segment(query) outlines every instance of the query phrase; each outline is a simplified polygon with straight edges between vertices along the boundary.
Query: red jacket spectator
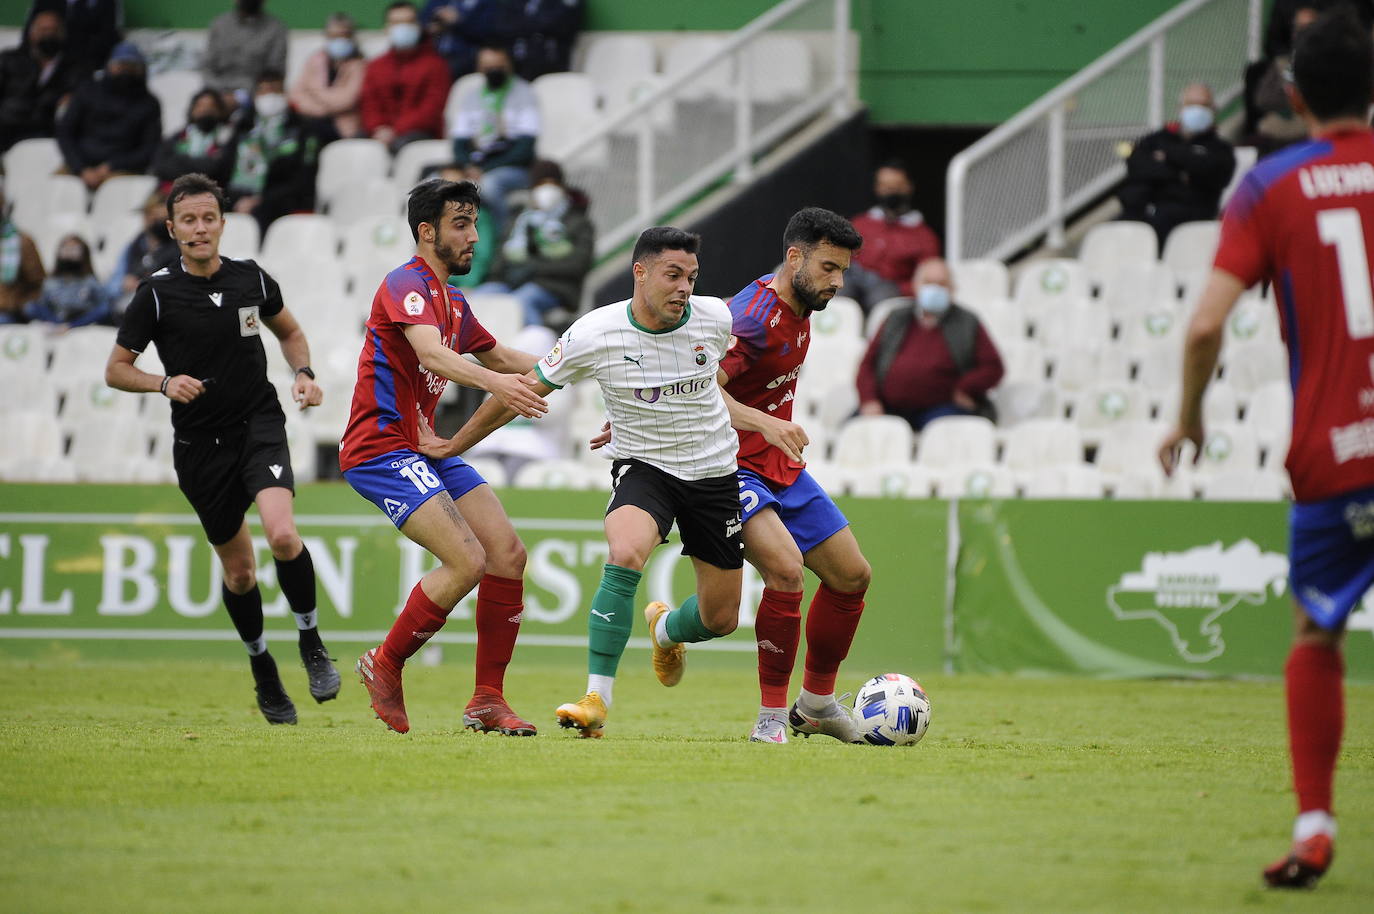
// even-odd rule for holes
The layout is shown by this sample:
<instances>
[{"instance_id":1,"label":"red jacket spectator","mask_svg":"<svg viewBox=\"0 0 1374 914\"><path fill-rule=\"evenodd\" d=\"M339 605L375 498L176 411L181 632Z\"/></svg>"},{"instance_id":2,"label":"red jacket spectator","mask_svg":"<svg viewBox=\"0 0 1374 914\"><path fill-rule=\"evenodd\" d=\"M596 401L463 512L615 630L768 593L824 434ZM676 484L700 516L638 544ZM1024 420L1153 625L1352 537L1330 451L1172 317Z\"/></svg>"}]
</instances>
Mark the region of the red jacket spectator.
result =
<instances>
[{"instance_id":1,"label":"red jacket spectator","mask_svg":"<svg viewBox=\"0 0 1374 914\"><path fill-rule=\"evenodd\" d=\"M920 262L941 253L940 241L933 231L924 221L920 212L911 210L894 217L878 205L850 220L863 237L863 246L854 258L856 263L884 279L897 284L902 296L912 296L911 278Z\"/></svg>"},{"instance_id":2,"label":"red jacket spectator","mask_svg":"<svg viewBox=\"0 0 1374 914\"><path fill-rule=\"evenodd\" d=\"M412 50L400 51L392 48L369 63L365 72L359 105L364 129L370 135L384 127L389 127L398 138L410 134L422 134L430 138L441 138L444 133L444 111L451 83L450 73L446 63L433 49L428 41L423 41Z\"/></svg>"}]
</instances>

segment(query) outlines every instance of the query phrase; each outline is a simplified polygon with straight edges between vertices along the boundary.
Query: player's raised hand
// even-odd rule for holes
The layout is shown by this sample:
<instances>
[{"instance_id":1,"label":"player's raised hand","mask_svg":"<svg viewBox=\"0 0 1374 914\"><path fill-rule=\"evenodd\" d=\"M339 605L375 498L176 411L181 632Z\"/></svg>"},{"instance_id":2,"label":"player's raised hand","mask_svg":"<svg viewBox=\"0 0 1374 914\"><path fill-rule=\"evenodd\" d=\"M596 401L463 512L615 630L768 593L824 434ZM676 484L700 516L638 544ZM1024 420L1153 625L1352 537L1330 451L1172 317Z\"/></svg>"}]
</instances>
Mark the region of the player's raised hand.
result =
<instances>
[{"instance_id":1,"label":"player's raised hand","mask_svg":"<svg viewBox=\"0 0 1374 914\"><path fill-rule=\"evenodd\" d=\"M1172 476L1182 460L1182 446L1185 441L1190 441L1194 445L1192 463L1197 464L1201 457L1205 431L1199 423L1195 427L1174 426L1161 443L1158 453L1161 466L1166 476Z\"/></svg>"},{"instance_id":2,"label":"player's raised hand","mask_svg":"<svg viewBox=\"0 0 1374 914\"><path fill-rule=\"evenodd\" d=\"M804 464L803 448L809 444L809 437L801 426L793 422L769 417L770 421L763 427L762 432L766 441L782 450L793 463Z\"/></svg>"},{"instance_id":3,"label":"player's raised hand","mask_svg":"<svg viewBox=\"0 0 1374 914\"><path fill-rule=\"evenodd\" d=\"M323 398L322 390L315 380L309 378L303 373L297 373L295 382L292 389L292 398L298 405L299 409L303 411L307 408L320 405Z\"/></svg>"},{"instance_id":4,"label":"player's raised hand","mask_svg":"<svg viewBox=\"0 0 1374 914\"><path fill-rule=\"evenodd\" d=\"M186 404L194 400L205 392L205 386L199 379L186 375L177 375L168 378L165 390L163 391L168 398L176 402Z\"/></svg>"},{"instance_id":5,"label":"player's raised hand","mask_svg":"<svg viewBox=\"0 0 1374 914\"><path fill-rule=\"evenodd\" d=\"M526 418L539 418L548 411L547 402L531 389L539 382L526 375L498 374L488 389L503 406Z\"/></svg>"},{"instance_id":6,"label":"player's raised hand","mask_svg":"<svg viewBox=\"0 0 1374 914\"><path fill-rule=\"evenodd\" d=\"M450 439L444 438L438 435L429 424L424 415L420 412L418 419L417 449L426 456L437 459L450 457L455 455L452 451Z\"/></svg>"},{"instance_id":7,"label":"player's raised hand","mask_svg":"<svg viewBox=\"0 0 1374 914\"><path fill-rule=\"evenodd\" d=\"M600 432L589 440L589 449L594 450L598 449L609 443L611 439L611 424L608 419L604 424Z\"/></svg>"}]
</instances>

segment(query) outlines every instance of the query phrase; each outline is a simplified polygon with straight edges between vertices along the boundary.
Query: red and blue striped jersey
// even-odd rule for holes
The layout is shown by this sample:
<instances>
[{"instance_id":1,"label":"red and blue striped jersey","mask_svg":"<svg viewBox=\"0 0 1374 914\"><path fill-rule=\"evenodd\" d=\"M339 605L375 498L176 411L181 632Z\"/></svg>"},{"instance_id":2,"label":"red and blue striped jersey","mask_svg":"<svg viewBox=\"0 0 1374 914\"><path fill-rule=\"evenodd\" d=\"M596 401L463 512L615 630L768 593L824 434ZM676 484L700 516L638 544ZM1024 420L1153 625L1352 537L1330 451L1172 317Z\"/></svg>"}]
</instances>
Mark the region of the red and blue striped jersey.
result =
<instances>
[{"instance_id":1,"label":"red and blue striped jersey","mask_svg":"<svg viewBox=\"0 0 1374 914\"><path fill-rule=\"evenodd\" d=\"M1261 161L1244 179L1225 212L1214 265L1249 286L1265 278L1274 285L1294 397L1292 435L1287 464L1297 502L1317 501L1374 485L1374 296L1371 292L1374 246L1374 133L1361 129L1330 134L1289 148Z\"/></svg>"},{"instance_id":2,"label":"red and blue striped jersey","mask_svg":"<svg viewBox=\"0 0 1374 914\"><path fill-rule=\"evenodd\" d=\"M809 312L801 317L767 285L774 277L770 274L757 279L731 299L729 306L733 321L731 343L720 368L730 377L725 390L739 402L785 420L791 420L797 380L810 343ZM777 485L792 485L804 466L789 460L781 450L769 444L759 432L739 431L738 465Z\"/></svg>"},{"instance_id":3,"label":"red and blue striped jersey","mask_svg":"<svg viewBox=\"0 0 1374 914\"><path fill-rule=\"evenodd\" d=\"M423 368L404 333L405 325L426 324L437 326L447 347L460 354L490 350L497 341L481 326L461 292L438 278L418 255L386 276L375 294L359 361L349 421L340 445L340 466L344 471L393 450L415 450L418 445L418 417L422 414L433 427L435 408L448 380Z\"/></svg>"}]
</instances>

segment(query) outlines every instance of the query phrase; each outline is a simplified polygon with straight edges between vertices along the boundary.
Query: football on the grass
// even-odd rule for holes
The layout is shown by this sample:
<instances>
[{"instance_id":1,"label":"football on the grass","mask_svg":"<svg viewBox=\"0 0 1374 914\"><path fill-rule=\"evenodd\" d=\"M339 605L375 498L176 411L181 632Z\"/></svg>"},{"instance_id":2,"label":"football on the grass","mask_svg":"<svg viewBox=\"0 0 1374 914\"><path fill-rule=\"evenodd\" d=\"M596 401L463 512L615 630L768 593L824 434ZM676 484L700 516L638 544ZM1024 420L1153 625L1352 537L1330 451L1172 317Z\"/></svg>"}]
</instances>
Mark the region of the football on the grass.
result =
<instances>
[{"instance_id":1,"label":"football on the grass","mask_svg":"<svg viewBox=\"0 0 1374 914\"><path fill-rule=\"evenodd\" d=\"M871 745L888 746L909 746L919 742L925 734L931 718L931 706L928 696L917 681L903 674L887 673L868 680L859 690L854 705L854 718L863 739Z\"/></svg>"}]
</instances>

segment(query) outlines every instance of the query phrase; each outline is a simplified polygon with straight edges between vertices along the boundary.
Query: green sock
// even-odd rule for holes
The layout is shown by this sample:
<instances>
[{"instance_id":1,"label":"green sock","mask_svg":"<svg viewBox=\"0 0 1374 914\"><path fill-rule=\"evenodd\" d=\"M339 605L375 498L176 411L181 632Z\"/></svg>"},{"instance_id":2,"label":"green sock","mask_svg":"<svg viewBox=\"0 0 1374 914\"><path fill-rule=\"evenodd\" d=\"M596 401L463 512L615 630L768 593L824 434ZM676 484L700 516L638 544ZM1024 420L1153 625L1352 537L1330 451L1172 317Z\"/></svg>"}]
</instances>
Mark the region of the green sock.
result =
<instances>
[{"instance_id":1,"label":"green sock","mask_svg":"<svg viewBox=\"0 0 1374 914\"><path fill-rule=\"evenodd\" d=\"M709 629L701 620L698 608L698 597L694 593L677 609L671 612L665 621L666 632L670 640L681 643L697 643L721 637L721 635Z\"/></svg>"},{"instance_id":2,"label":"green sock","mask_svg":"<svg viewBox=\"0 0 1374 914\"><path fill-rule=\"evenodd\" d=\"M635 594L641 577L641 572L606 563L600 584L592 599L589 620L589 673L596 675L614 676L631 632Z\"/></svg>"}]
</instances>

